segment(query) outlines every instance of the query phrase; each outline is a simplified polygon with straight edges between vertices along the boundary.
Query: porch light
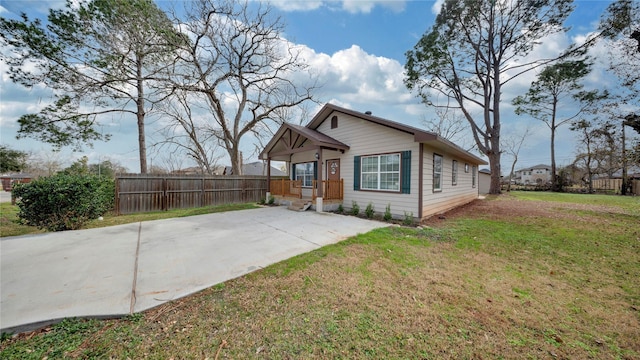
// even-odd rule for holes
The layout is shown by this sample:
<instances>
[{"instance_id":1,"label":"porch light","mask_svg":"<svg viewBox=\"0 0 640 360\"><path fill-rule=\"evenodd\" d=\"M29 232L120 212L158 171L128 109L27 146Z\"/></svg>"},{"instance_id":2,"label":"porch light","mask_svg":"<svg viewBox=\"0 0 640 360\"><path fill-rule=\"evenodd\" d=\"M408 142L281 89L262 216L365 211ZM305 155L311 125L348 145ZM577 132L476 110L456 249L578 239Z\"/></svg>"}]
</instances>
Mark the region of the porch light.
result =
<instances>
[{"instance_id":1,"label":"porch light","mask_svg":"<svg viewBox=\"0 0 640 360\"><path fill-rule=\"evenodd\" d=\"M316 160L319 159L319 153L316 152L315 154L315 158Z\"/></svg>"}]
</instances>

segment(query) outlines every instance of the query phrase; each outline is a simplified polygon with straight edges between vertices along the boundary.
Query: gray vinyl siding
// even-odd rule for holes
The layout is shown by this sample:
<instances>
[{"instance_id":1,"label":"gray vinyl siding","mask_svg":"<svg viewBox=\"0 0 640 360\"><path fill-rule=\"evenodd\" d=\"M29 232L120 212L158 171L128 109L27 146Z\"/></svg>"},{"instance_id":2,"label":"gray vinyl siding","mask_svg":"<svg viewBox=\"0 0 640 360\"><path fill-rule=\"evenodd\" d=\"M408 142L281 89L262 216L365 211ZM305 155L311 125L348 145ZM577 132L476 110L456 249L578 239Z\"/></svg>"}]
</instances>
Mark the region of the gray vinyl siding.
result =
<instances>
[{"instance_id":1,"label":"gray vinyl siding","mask_svg":"<svg viewBox=\"0 0 640 360\"><path fill-rule=\"evenodd\" d=\"M472 173L474 165L477 173L477 164L473 164L458 158L453 157L442 150L435 150L424 144L423 167L424 171L423 184L423 196L422 213L423 217L441 213L474 200L479 196L476 176L476 186L472 187ZM433 156L434 152L443 156L443 166L442 191L436 192L433 191ZM452 185L452 160L457 160L458 164L458 170L457 185ZM469 164L469 172L465 172L465 163Z\"/></svg>"},{"instance_id":2,"label":"gray vinyl siding","mask_svg":"<svg viewBox=\"0 0 640 360\"><path fill-rule=\"evenodd\" d=\"M369 203L373 204L376 212L383 213L387 205L391 203L391 213L396 217L400 218L404 217L405 212L410 213L417 218L419 211L418 191L419 151L419 144L414 142L413 135L409 134L364 120L343 114L338 114L338 127L331 130L331 118L335 113L329 116L316 130L350 146L350 149L343 154L328 151L323 153L323 159L337 158L336 153L341 160L341 176L344 180L344 209L351 209L352 201L356 201L363 213ZM353 185L354 177L354 156L362 156L389 153L400 153L407 150L411 150L411 175L410 194L370 191L354 191Z\"/></svg>"}]
</instances>

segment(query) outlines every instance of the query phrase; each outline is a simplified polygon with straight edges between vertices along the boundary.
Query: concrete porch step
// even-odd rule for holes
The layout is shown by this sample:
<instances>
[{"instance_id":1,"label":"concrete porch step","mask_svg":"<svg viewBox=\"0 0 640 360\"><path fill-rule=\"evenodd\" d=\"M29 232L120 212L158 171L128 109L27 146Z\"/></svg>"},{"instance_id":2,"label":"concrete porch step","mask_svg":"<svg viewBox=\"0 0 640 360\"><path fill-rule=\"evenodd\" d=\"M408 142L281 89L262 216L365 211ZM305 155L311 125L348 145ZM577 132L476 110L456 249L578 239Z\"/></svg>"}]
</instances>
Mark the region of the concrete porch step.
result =
<instances>
[{"instance_id":1,"label":"concrete porch step","mask_svg":"<svg viewBox=\"0 0 640 360\"><path fill-rule=\"evenodd\" d=\"M291 203L288 207L289 210L298 211L305 211L310 208L312 204L312 200L296 200Z\"/></svg>"}]
</instances>

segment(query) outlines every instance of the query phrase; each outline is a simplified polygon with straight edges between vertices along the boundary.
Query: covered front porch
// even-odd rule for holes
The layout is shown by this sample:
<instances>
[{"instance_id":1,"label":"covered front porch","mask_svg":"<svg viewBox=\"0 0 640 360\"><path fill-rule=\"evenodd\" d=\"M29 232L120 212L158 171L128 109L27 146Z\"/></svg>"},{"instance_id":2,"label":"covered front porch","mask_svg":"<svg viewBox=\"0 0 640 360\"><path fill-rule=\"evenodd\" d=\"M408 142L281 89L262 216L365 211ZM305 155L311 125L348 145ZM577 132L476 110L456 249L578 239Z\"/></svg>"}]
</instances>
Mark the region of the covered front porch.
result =
<instances>
[{"instance_id":1,"label":"covered front porch","mask_svg":"<svg viewBox=\"0 0 640 360\"><path fill-rule=\"evenodd\" d=\"M269 170L267 174L267 179L269 192L267 197L273 197L276 203L284 205L299 203L312 204L311 207L317 211L329 211L337 209L344 199L344 181L340 176L340 162L341 156L349 146L312 129L287 123L282 126L260 155L263 160L267 160L267 169L271 169L271 161L281 161L285 162L290 174L289 179L272 179Z\"/></svg>"}]
</instances>

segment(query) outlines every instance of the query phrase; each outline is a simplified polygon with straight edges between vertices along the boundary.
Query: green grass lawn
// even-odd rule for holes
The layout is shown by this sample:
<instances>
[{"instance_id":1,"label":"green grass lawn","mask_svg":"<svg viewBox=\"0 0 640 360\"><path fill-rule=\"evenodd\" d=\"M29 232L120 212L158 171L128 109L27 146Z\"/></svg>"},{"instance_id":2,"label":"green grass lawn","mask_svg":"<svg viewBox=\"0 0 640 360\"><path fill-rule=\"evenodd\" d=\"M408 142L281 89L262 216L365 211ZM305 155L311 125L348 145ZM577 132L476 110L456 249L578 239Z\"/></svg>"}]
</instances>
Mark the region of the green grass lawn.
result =
<instances>
[{"instance_id":1,"label":"green grass lawn","mask_svg":"<svg viewBox=\"0 0 640 360\"><path fill-rule=\"evenodd\" d=\"M625 196L611 195L589 194L558 193L548 192L522 191L513 191L510 194L520 199L541 201L560 202L566 202L580 204L597 205L617 207L627 210L636 214L640 214L640 196Z\"/></svg>"},{"instance_id":2,"label":"green grass lawn","mask_svg":"<svg viewBox=\"0 0 640 360\"><path fill-rule=\"evenodd\" d=\"M254 203L246 203L244 204L232 204L186 209L182 209L116 216L111 213L106 214L102 220L94 220L86 224L84 228L95 228L146 221L206 214L213 213L257 208L259 206ZM40 230L35 227L22 225L18 221L17 214L19 210L18 206L7 203L0 203L0 237L14 236L31 234L44 233L44 230Z\"/></svg>"},{"instance_id":3,"label":"green grass lawn","mask_svg":"<svg viewBox=\"0 0 640 360\"><path fill-rule=\"evenodd\" d=\"M363 234L280 263L133 316L117 320L67 320L41 332L2 341L0 358L83 358L306 359L310 358L389 359L640 359L640 217L633 201L610 199L592 209L581 206L594 199L591 195L572 195L560 198L556 194L518 193L481 200L429 228L388 227ZM527 206L536 206L536 212L527 212ZM600 211L603 205L617 211Z\"/></svg>"}]
</instances>

